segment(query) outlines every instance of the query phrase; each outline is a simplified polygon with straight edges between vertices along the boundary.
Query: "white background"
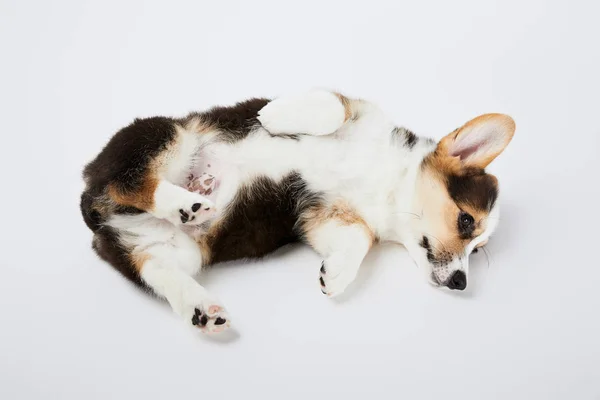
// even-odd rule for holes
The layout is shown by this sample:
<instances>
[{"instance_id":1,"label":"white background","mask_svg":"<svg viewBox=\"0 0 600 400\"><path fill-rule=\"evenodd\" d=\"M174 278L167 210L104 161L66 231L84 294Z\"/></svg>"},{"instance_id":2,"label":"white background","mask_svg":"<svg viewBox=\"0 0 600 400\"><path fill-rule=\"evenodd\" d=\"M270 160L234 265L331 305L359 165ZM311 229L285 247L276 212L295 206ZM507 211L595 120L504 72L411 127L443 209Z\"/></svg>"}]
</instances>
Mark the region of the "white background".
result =
<instances>
[{"instance_id":1,"label":"white background","mask_svg":"<svg viewBox=\"0 0 600 400\"><path fill-rule=\"evenodd\" d=\"M599 6L591 1L386 1L340 2L224 1L162 2L0 1L0 81L2 198L0 304L0 399L338 399L342 398L427 399L600 399L600 267L598 245L600 44ZM451 293L428 287L402 247L386 245L371 252L353 288L338 302L321 295L317 282L320 259L306 247L291 247L262 262L222 266L206 272L203 282L229 309L238 334L221 340L208 339L187 328L165 305L138 292L90 250L91 235L78 212L82 168L117 130L138 116L175 115L257 96L272 96L320 85L378 102L398 123L437 139L481 112L507 112L518 122L514 141L489 170L500 178L503 211L499 228L489 245L489 260L483 252L472 256L470 282L467 293Z\"/></svg>"}]
</instances>

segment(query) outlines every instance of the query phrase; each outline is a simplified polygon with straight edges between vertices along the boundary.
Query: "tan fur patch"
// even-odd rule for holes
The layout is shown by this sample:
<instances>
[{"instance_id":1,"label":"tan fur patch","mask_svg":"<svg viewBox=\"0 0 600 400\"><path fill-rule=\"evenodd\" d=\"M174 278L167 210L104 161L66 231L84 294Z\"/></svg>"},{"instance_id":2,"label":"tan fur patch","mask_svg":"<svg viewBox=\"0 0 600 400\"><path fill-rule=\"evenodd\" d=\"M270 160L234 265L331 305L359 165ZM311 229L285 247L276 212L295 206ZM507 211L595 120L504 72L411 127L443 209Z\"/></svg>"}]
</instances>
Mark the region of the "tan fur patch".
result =
<instances>
[{"instance_id":1,"label":"tan fur patch","mask_svg":"<svg viewBox=\"0 0 600 400\"><path fill-rule=\"evenodd\" d=\"M211 239L210 231L213 231L213 229L218 229L217 227L213 228L214 224L210 230L208 234L202 236L196 239L196 241L200 250L202 258L202 265L205 266L212 264L212 255L209 243L210 237Z\"/></svg>"},{"instance_id":2,"label":"tan fur patch","mask_svg":"<svg viewBox=\"0 0 600 400\"><path fill-rule=\"evenodd\" d=\"M209 132L207 131L215 130L215 127L208 123L204 121L198 116L194 116L189 119L185 123L183 127L186 131L201 134Z\"/></svg>"},{"instance_id":3,"label":"tan fur patch","mask_svg":"<svg viewBox=\"0 0 600 400\"><path fill-rule=\"evenodd\" d=\"M475 131L482 126L491 126L504 133L496 136L502 140L502 146L499 146L495 151L491 152L485 156L467 162L467 166L484 169L503 151L513 138L516 127L514 120L509 116L501 114L484 114L469 121L459 128L441 139L435 152L438 159L449 158L457 161L444 160L447 163L455 164L457 162L461 165L459 157L451 157L449 149L456 140L463 135L468 135Z\"/></svg>"},{"instance_id":4,"label":"tan fur patch","mask_svg":"<svg viewBox=\"0 0 600 400\"><path fill-rule=\"evenodd\" d=\"M334 93L340 100L342 104L344 107L345 113L345 117L344 122L345 122L352 118L353 113L352 108L352 100L339 93Z\"/></svg>"},{"instance_id":5,"label":"tan fur patch","mask_svg":"<svg viewBox=\"0 0 600 400\"><path fill-rule=\"evenodd\" d=\"M158 185L158 180L154 175L153 171L149 171L149 175L145 178L143 183L136 191L125 193L113 184L108 185L108 196L117 204L125 206L131 206L146 211L151 210L154 205L154 193Z\"/></svg>"},{"instance_id":6,"label":"tan fur patch","mask_svg":"<svg viewBox=\"0 0 600 400\"><path fill-rule=\"evenodd\" d=\"M143 253L133 253L129 255L131 261L134 267L138 273L142 273L141 272L145 263L151 258L149 254Z\"/></svg>"},{"instance_id":7,"label":"tan fur patch","mask_svg":"<svg viewBox=\"0 0 600 400\"><path fill-rule=\"evenodd\" d=\"M363 218L349 205L346 202L338 201L332 204L313 208L303 214L301 218L302 229L303 229L310 241L310 232L312 231L324 223L331 220L335 220L344 225L351 225L355 224L363 227L373 243L376 241L376 236Z\"/></svg>"},{"instance_id":8,"label":"tan fur patch","mask_svg":"<svg viewBox=\"0 0 600 400\"><path fill-rule=\"evenodd\" d=\"M440 141L435 151L424 159L423 163L424 167L437 174L438 177L442 178L446 175L455 174L460 174L463 168L459 157L454 157L448 156L447 146L447 142Z\"/></svg>"}]
</instances>

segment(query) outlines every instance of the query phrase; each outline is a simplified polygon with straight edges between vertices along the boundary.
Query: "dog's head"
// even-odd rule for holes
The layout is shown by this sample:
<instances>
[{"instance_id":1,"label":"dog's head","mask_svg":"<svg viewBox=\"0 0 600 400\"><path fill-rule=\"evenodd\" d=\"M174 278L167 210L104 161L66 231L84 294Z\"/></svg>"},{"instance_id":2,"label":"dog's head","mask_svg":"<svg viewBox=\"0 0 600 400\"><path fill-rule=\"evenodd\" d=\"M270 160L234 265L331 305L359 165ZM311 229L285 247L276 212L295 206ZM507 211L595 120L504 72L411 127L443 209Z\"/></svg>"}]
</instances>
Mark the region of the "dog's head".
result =
<instances>
[{"instance_id":1,"label":"dog's head","mask_svg":"<svg viewBox=\"0 0 600 400\"><path fill-rule=\"evenodd\" d=\"M496 177L486 173L484 169L501 153L512 139L515 129L515 123L509 116L498 114L486 114L472 120L442 139L438 144L436 150L425 158L422 164L421 177L418 183L416 200L421 211L418 223L418 240L429 268L428 275L433 284L459 290L465 289L467 284L468 256L475 248L484 244L495 229L498 221L498 183Z\"/></svg>"}]
</instances>

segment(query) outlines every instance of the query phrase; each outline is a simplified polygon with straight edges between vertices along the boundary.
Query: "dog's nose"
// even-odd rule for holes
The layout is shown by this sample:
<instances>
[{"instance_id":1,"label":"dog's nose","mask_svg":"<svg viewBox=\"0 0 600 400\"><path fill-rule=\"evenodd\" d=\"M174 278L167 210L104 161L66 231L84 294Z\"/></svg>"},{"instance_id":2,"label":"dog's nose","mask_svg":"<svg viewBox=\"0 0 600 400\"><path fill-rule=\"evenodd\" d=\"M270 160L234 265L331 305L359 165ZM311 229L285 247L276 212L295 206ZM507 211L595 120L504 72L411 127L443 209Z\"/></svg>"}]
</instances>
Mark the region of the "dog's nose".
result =
<instances>
[{"instance_id":1,"label":"dog's nose","mask_svg":"<svg viewBox=\"0 0 600 400\"><path fill-rule=\"evenodd\" d=\"M463 290L466 288L467 284L467 279L465 273L462 271L458 270L453 273L453 274L450 278L447 284L447 287L453 290Z\"/></svg>"}]
</instances>

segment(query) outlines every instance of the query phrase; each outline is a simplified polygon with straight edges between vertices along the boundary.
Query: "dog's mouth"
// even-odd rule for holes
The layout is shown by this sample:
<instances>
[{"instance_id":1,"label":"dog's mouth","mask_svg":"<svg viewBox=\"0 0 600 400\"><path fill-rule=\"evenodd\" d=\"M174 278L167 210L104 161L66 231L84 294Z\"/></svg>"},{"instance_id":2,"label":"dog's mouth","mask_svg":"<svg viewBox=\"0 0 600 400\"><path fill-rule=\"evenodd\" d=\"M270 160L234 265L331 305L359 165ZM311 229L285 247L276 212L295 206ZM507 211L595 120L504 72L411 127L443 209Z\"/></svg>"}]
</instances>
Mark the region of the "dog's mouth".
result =
<instances>
[{"instance_id":1,"label":"dog's mouth","mask_svg":"<svg viewBox=\"0 0 600 400\"><path fill-rule=\"evenodd\" d=\"M430 280L431 284L437 287L443 286L442 285L442 284L433 271L430 275Z\"/></svg>"}]
</instances>

